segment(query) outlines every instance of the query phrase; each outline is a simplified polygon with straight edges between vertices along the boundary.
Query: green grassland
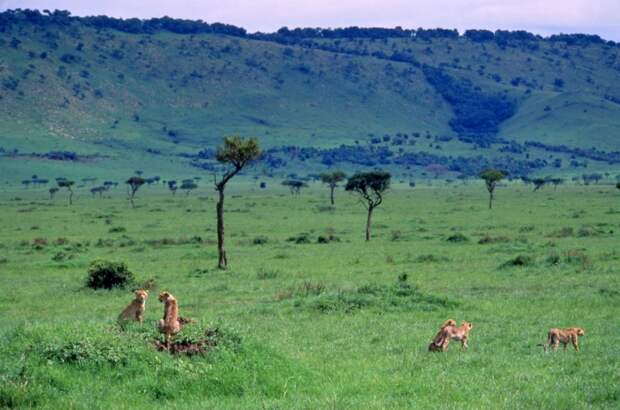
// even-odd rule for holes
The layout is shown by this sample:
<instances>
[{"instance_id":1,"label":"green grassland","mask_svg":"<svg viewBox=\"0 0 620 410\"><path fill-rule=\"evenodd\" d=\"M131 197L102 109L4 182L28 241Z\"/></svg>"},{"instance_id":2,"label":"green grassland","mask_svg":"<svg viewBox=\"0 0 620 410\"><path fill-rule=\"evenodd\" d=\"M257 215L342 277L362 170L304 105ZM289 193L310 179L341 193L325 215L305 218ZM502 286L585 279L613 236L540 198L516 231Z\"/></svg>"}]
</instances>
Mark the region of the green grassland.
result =
<instances>
[{"instance_id":1,"label":"green grassland","mask_svg":"<svg viewBox=\"0 0 620 410\"><path fill-rule=\"evenodd\" d=\"M342 144L368 147L373 139L387 135L418 134L429 139L414 144L386 145L395 153L423 153L466 158L477 156L503 161L502 142L484 146L462 142L450 122L456 117L454 106L425 75L425 66L440 70L460 84L468 82L475 91L464 107L475 106L479 96L504 96L515 104L514 114L499 124L496 137L506 142L538 141L553 146L619 152L620 112L619 45L601 42L574 43L552 39L477 42L463 36L455 38L392 37L378 38L332 38L272 39L211 33L179 34L164 30L132 34L107 27L99 28L74 20L59 25L51 20L36 24L23 19L0 27L0 148L26 154L62 150L98 156L96 160L64 164L36 158L9 158L0 154L1 182L14 181L55 171L68 177L79 176L121 178L139 167L161 174L169 170L188 177L196 172L181 155L215 147L224 135L257 136L265 148L290 146L334 149ZM609 171L619 163L569 153L530 148L526 152L509 154L517 160L544 158L549 165L531 170L536 175L560 174L567 176ZM283 176L291 172L301 175L318 172L326 167L316 156L304 162L291 160L286 169L267 170ZM419 179L423 166L393 166L392 173ZM349 172L356 170L356 165L345 161L337 166ZM570 166L571 159L588 162L587 169ZM556 158L563 160L560 168L551 165Z\"/></svg>"},{"instance_id":2,"label":"green grassland","mask_svg":"<svg viewBox=\"0 0 620 410\"><path fill-rule=\"evenodd\" d=\"M487 209L487 194L482 184L407 187L397 183L374 215L373 239L367 243L363 240L364 209L353 197L338 190L335 209L328 207L328 190L316 184L295 198L280 188L258 189L249 179L232 183L226 205L227 246L230 270L216 270L214 194L204 186L190 196L166 194L152 187L138 191L135 210L130 207L120 186L100 200L78 195L74 206L68 206L63 192L50 202L44 189L6 189L0 200L0 311L0 406L23 408L306 408L617 408L620 400L619 265L620 196L613 185L568 185L536 191L514 182L498 188L494 210ZM221 329L221 344L204 356L178 357L154 350L155 324L163 308L154 295L166 289L178 298L182 315L196 319L177 338L193 338L207 327ZM132 296L129 289L92 291L84 286L89 263L98 258L126 262L139 284L152 279L156 286L147 302L146 323L121 329L114 320ZM426 347L441 323L449 318L474 322L468 351L454 343L447 354L429 354ZM587 332L581 339L582 350L544 354L540 345L550 327L582 326ZM502 266L521 255L525 266ZM317 244L319 236L339 239Z\"/></svg>"}]
</instances>

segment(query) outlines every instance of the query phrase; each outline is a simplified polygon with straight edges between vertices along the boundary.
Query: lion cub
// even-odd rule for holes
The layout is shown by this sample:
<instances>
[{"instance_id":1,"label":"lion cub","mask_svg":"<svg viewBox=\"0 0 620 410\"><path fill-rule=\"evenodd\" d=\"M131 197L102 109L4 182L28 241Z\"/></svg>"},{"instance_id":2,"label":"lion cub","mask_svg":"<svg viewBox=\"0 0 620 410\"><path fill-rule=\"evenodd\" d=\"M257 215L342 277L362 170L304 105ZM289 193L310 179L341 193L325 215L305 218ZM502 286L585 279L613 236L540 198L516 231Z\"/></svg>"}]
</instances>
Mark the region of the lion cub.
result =
<instances>
[{"instance_id":1,"label":"lion cub","mask_svg":"<svg viewBox=\"0 0 620 410\"><path fill-rule=\"evenodd\" d=\"M464 321L461 326L457 327L455 320L449 320L444 323L435 337L429 345L429 351L447 351L450 341L453 340L460 341L465 350L468 346L467 342L470 330L474 327L472 324Z\"/></svg>"},{"instance_id":2,"label":"lion cub","mask_svg":"<svg viewBox=\"0 0 620 410\"><path fill-rule=\"evenodd\" d=\"M178 311L178 303L175 297L168 292L164 291L159 294L158 300L164 303L164 314L163 319L160 319L159 324L159 331L165 334L165 339L166 345L169 345L170 339L180 331L183 323L179 320Z\"/></svg>"},{"instance_id":3,"label":"lion cub","mask_svg":"<svg viewBox=\"0 0 620 410\"><path fill-rule=\"evenodd\" d=\"M123 321L134 320L142 323L144 318L145 306L146 299L148 298L148 290L140 289L134 292L135 298L121 313L118 318L119 321Z\"/></svg>"},{"instance_id":4,"label":"lion cub","mask_svg":"<svg viewBox=\"0 0 620 410\"><path fill-rule=\"evenodd\" d=\"M561 342L565 351L569 342L571 343L576 351L579 351L578 337L585 335L585 331L583 328L575 327L560 329L562 328L551 328L548 333L547 343L543 344L544 349L545 353L550 345L552 349L555 353L556 352Z\"/></svg>"}]
</instances>

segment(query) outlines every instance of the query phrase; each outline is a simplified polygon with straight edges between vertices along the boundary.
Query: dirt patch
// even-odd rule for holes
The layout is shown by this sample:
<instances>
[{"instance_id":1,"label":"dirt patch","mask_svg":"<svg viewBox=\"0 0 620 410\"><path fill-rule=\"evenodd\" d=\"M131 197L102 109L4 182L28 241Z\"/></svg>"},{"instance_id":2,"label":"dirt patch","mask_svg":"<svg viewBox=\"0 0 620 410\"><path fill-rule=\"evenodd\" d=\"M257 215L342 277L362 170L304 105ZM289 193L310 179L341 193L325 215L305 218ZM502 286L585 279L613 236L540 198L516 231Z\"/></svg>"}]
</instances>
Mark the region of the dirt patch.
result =
<instances>
[{"instance_id":1,"label":"dirt patch","mask_svg":"<svg viewBox=\"0 0 620 410\"><path fill-rule=\"evenodd\" d=\"M154 343L155 348L159 351L166 351L174 355L182 355L191 356L208 354L211 350L218 346L221 335L218 329L207 329L205 332L205 337L199 340L187 338L184 338L174 341L169 345L159 340L155 340Z\"/></svg>"}]
</instances>

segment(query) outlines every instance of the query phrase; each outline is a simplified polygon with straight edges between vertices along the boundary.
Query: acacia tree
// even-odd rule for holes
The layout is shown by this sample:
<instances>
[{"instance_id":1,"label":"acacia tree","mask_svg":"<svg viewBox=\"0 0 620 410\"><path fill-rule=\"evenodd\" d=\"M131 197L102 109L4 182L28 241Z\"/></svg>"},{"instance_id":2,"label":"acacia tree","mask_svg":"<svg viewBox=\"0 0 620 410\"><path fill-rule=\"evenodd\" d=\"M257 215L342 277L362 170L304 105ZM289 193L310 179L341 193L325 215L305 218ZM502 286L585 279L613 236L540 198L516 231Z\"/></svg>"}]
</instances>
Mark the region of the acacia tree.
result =
<instances>
[{"instance_id":1,"label":"acacia tree","mask_svg":"<svg viewBox=\"0 0 620 410\"><path fill-rule=\"evenodd\" d=\"M371 221L373 210L382 203L385 192L389 189L391 177L390 173L381 171L373 171L364 173L357 173L348 179L345 190L350 192L354 192L358 194L361 201L367 209L366 236L366 241L370 241Z\"/></svg>"},{"instance_id":2,"label":"acacia tree","mask_svg":"<svg viewBox=\"0 0 620 410\"><path fill-rule=\"evenodd\" d=\"M536 191L542 188L547 183L547 179L543 178L536 178L532 180L533 185L534 183L534 187L533 191Z\"/></svg>"},{"instance_id":3,"label":"acacia tree","mask_svg":"<svg viewBox=\"0 0 620 410\"><path fill-rule=\"evenodd\" d=\"M492 202L494 198L494 191L496 187L497 182L503 179L506 175L504 171L493 169L488 169L481 172L479 176L485 181L486 187L489 193L489 209L493 208L492 207Z\"/></svg>"},{"instance_id":4,"label":"acacia tree","mask_svg":"<svg viewBox=\"0 0 620 410\"><path fill-rule=\"evenodd\" d=\"M188 196L190 192L198 187L194 180L190 179L185 179L187 180L183 180L181 185L180 188L181 189L186 191L186 196Z\"/></svg>"},{"instance_id":5,"label":"acacia tree","mask_svg":"<svg viewBox=\"0 0 620 410\"><path fill-rule=\"evenodd\" d=\"M139 176L133 176L126 181L126 184L128 184L130 188L129 199L133 208L135 208L135 205L133 201L135 195L138 189L146 182L145 179Z\"/></svg>"},{"instance_id":6,"label":"acacia tree","mask_svg":"<svg viewBox=\"0 0 620 410\"><path fill-rule=\"evenodd\" d=\"M257 139L253 138L246 139L236 136L231 137L225 137L222 146L218 147L216 154L217 161L228 167L218 181L217 175L214 175L214 180L215 188L218 193L218 201L216 205L217 223L218 251L218 268L225 270L228 264L224 244L224 192L227 183L246 166L260 156L261 152Z\"/></svg>"},{"instance_id":7,"label":"acacia tree","mask_svg":"<svg viewBox=\"0 0 620 410\"><path fill-rule=\"evenodd\" d=\"M322 173L320 176L321 181L329 186L330 190L330 202L332 206L335 204L334 197L334 192L336 187L338 183L346 179L346 174L341 171L332 171L334 172Z\"/></svg>"},{"instance_id":8,"label":"acacia tree","mask_svg":"<svg viewBox=\"0 0 620 410\"><path fill-rule=\"evenodd\" d=\"M61 179L57 181L57 183L59 188L65 188L68 190L69 194L69 205L72 205L72 201L73 193L72 187L75 183L74 181L63 179Z\"/></svg>"},{"instance_id":9,"label":"acacia tree","mask_svg":"<svg viewBox=\"0 0 620 410\"><path fill-rule=\"evenodd\" d=\"M54 198L54 196L59 190L59 188L57 187L52 187L49 189L50 199L51 200L55 199Z\"/></svg>"},{"instance_id":10,"label":"acacia tree","mask_svg":"<svg viewBox=\"0 0 620 410\"><path fill-rule=\"evenodd\" d=\"M168 188L172 193L173 197L174 196L178 187L177 186L177 181L175 180L170 180L167 182Z\"/></svg>"},{"instance_id":11,"label":"acacia tree","mask_svg":"<svg viewBox=\"0 0 620 410\"><path fill-rule=\"evenodd\" d=\"M553 178L550 180L554 187L554 191L555 189L556 191L558 186L563 184L564 183L564 179L562 178Z\"/></svg>"},{"instance_id":12,"label":"acacia tree","mask_svg":"<svg viewBox=\"0 0 620 410\"><path fill-rule=\"evenodd\" d=\"M305 182L297 180L286 180L282 182L282 186L286 186L290 189L291 195L299 195L302 188L303 188L308 186Z\"/></svg>"}]
</instances>

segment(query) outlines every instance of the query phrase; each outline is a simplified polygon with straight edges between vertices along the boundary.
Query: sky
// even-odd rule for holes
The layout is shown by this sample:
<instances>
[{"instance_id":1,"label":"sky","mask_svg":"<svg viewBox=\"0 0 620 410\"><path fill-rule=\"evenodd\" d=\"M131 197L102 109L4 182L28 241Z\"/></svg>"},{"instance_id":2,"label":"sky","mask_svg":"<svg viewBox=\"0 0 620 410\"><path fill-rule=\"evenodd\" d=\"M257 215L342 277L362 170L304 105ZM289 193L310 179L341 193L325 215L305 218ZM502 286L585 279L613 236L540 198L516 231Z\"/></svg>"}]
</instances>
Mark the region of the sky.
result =
<instances>
[{"instance_id":1,"label":"sky","mask_svg":"<svg viewBox=\"0 0 620 410\"><path fill-rule=\"evenodd\" d=\"M124 18L136 17L143 18L167 16L178 18L201 19L207 22L221 22L243 27L252 32L259 31L270 32L282 27L343 27L348 26L422 28L455 28L462 32L466 29L475 28L516 30L521 29L543 35L558 33L582 33L597 34L606 39L620 41L620 0L140 0L0 0L0 10L20 8L69 10L73 15L105 15Z\"/></svg>"}]
</instances>

